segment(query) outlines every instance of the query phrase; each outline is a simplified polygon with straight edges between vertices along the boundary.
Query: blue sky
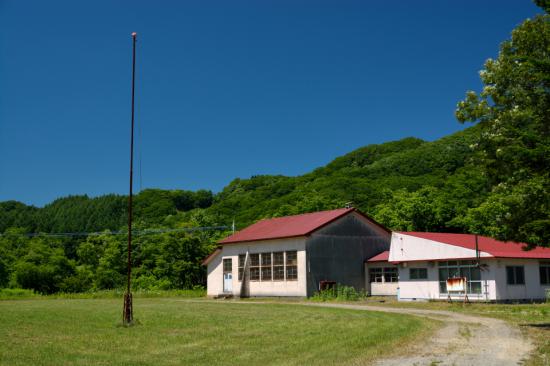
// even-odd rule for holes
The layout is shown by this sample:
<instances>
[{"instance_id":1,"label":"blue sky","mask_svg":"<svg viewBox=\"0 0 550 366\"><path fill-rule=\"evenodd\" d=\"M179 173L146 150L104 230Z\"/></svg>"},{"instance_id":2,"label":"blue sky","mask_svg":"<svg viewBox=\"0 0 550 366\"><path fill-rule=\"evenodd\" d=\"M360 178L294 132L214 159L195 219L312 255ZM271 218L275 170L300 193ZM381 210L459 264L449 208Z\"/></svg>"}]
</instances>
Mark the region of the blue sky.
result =
<instances>
[{"instance_id":1,"label":"blue sky","mask_svg":"<svg viewBox=\"0 0 550 366\"><path fill-rule=\"evenodd\" d=\"M131 31L138 32L136 167L136 188L205 189L219 191L234 178L262 174L301 175L361 146L413 136L433 140L463 128L453 117L454 108L467 89L480 89L478 73L485 59L497 56L498 46L522 20L540 11L529 0L489 1L262 1L48 1L0 0L0 200L13 199L40 206L58 197L73 194L127 193L130 113Z\"/></svg>"}]
</instances>

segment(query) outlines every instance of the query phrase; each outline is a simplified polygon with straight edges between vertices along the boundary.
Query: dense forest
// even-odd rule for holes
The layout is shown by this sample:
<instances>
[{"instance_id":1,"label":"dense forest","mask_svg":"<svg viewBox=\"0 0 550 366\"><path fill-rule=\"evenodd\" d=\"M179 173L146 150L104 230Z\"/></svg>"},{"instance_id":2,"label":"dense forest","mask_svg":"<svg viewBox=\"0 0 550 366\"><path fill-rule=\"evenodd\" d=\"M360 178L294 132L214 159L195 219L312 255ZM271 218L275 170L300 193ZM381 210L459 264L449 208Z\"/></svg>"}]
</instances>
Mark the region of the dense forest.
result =
<instances>
[{"instance_id":1,"label":"dense forest","mask_svg":"<svg viewBox=\"0 0 550 366\"><path fill-rule=\"evenodd\" d=\"M462 131L431 142L413 138L362 147L302 176L254 176L248 179L235 179L220 192L147 189L135 195L134 286L144 289L188 288L204 284L205 274L200 262L230 230L166 231L170 229L229 226L234 222L240 229L259 219L343 207L347 201L393 230L468 232L537 245L550 246L550 41L549 1L535 1L546 13L525 21L512 32L511 39L502 43L498 57L487 60L480 74L484 87L479 93L469 91L457 107L456 116L460 123L474 123ZM116 232L124 229L127 215L127 196L111 194L99 197L71 196L58 199L40 208L13 201L0 202L0 286L31 288L44 293L61 291L72 292L121 287L124 283L126 236ZM145 232L150 229L165 229L164 232Z\"/></svg>"}]
</instances>

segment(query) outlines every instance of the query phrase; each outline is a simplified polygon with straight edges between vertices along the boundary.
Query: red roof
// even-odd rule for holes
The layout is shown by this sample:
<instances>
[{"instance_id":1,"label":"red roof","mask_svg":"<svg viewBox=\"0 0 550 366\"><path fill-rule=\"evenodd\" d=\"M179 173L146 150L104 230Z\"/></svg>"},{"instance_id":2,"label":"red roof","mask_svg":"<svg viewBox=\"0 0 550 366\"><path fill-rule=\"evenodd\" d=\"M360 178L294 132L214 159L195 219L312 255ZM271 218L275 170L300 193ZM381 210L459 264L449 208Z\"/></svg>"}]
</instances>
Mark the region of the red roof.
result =
<instances>
[{"instance_id":1,"label":"red roof","mask_svg":"<svg viewBox=\"0 0 550 366\"><path fill-rule=\"evenodd\" d=\"M482 236L478 236L478 250L489 254L495 257L504 258L531 258L550 259L550 248L536 247L530 250L526 250L526 243L504 242L488 237ZM403 234L412 236L470 249L475 250L475 239L476 235L472 234L435 233L427 232L400 232Z\"/></svg>"},{"instance_id":2,"label":"red roof","mask_svg":"<svg viewBox=\"0 0 550 366\"><path fill-rule=\"evenodd\" d=\"M366 262L377 262L388 261L389 257L389 251L385 251L368 259Z\"/></svg>"},{"instance_id":3,"label":"red roof","mask_svg":"<svg viewBox=\"0 0 550 366\"><path fill-rule=\"evenodd\" d=\"M343 216L355 210L354 208L343 208L334 210L317 212L262 220L220 241L221 244L225 244L261 240L305 236Z\"/></svg>"},{"instance_id":4,"label":"red roof","mask_svg":"<svg viewBox=\"0 0 550 366\"><path fill-rule=\"evenodd\" d=\"M204 265L206 265L212 261L217 254L221 253L221 251L222 251L220 247L218 247L210 254L205 258L203 260L201 264Z\"/></svg>"}]
</instances>

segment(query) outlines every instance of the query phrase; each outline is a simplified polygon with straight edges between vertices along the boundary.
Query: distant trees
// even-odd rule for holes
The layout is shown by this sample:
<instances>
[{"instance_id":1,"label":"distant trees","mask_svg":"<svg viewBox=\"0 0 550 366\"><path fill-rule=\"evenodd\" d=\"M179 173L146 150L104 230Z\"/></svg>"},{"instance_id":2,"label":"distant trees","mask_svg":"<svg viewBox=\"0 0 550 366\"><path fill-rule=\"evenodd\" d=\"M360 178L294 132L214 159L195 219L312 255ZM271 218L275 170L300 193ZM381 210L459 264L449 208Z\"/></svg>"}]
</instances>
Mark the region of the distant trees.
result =
<instances>
[{"instance_id":1,"label":"distant trees","mask_svg":"<svg viewBox=\"0 0 550 366\"><path fill-rule=\"evenodd\" d=\"M85 195L70 196L57 199L41 208L26 205L16 201L10 201L0 202L0 233L11 227L25 228L27 232L63 233L68 232L96 232L104 230L117 230L125 225L127 218L127 196L110 194L92 198ZM203 209L212 205L214 197L212 191L202 190L194 191L174 190L146 189L137 194L134 199L134 217L136 221L148 224L161 224L166 216L199 208Z\"/></svg>"},{"instance_id":2,"label":"distant trees","mask_svg":"<svg viewBox=\"0 0 550 366\"><path fill-rule=\"evenodd\" d=\"M127 240L125 235L115 235L108 233L77 239L62 239L46 236L29 238L12 229L7 235L0 236L0 287L18 287L32 289L40 293L69 292L121 288L125 285L126 272ZM134 287L145 289L191 288L205 283L205 269L200 263L212 250L215 242L222 234L211 232L204 232L196 234L182 232L136 235L133 245L133 271ZM66 255L65 248L73 245L76 240L76 256L73 260Z\"/></svg>"},{"instance_id":3,"label":"distant trees","mask_svg":"<svg viewBox=\"0 0 550 366\"><path fill-rule=\"evenodd\" d=\"M126 196L107 195L95 198L84 196L71 196L56 200L43 208L35 208L13 201L0 203L0 217L9 217L11 225L28 222L25 215L30 212L37 221L30 226L18 228L4 228L0 236L0 287L19 287L31 289L41 293L68 292L121 288L125 283L126 274L127 238L125 234L113 234L111 230L125 232L126 218ZM187 288L205 284L205 268L199 263L212 249L213 243L223 235L218 232L176 233L168 232L134 236L133 271L134 286L138 288L155 289ZM135 229L191 227L220 225L202 210L212 204L213 196L210 191L191 192L187 191L146 190L136 196L136 218ZM43 235L31 236L27 233L45 228L58 233L72 233L76 235L62 237ZM104 231L104 233L88 235L82 232Z\"/></svg>"}]
</instances>

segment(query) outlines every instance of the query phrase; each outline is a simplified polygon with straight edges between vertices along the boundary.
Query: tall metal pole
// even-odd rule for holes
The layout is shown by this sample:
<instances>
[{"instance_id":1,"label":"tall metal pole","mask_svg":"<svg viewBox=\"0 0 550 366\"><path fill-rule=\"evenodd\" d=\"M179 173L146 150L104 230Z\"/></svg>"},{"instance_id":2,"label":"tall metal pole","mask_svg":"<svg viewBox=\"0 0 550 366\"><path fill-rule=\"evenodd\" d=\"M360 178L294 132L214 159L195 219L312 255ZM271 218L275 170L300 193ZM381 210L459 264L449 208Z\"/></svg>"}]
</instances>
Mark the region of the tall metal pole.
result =
<instances>
[{"instance_id":1,"label":"tall metal pole","mask_svg":"<svg viewBox=\"0 0 550 366\"><path fill-rule=\"evenodd\" d=\"M136 54L136 41L137 33L133 32L132 34L133 50L132 75L131 116L131 130L130 153L130 169L129 186L128 209L128 230L127 265L127 287L124 296L123 323L125 325L131 325L133 321L133 310L131 288L131 259L132 237L132 209L133 187L133 161L134 139L134 112L135 90L135 76Z\"/></svg>"},{"instance_id":2,"label":"tall metal pole","mask_svg":"<svg viewBox=\"0 0 550 366\"><path fill-rule=\"evenodd\" d=\"M476 261L476 265L478 266L481 264L479 263L480 257L478 241L478 234L475 234L475 247Z\"/></svg>"}]
</instances>

